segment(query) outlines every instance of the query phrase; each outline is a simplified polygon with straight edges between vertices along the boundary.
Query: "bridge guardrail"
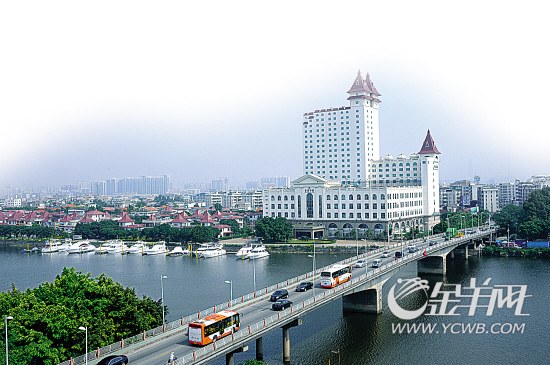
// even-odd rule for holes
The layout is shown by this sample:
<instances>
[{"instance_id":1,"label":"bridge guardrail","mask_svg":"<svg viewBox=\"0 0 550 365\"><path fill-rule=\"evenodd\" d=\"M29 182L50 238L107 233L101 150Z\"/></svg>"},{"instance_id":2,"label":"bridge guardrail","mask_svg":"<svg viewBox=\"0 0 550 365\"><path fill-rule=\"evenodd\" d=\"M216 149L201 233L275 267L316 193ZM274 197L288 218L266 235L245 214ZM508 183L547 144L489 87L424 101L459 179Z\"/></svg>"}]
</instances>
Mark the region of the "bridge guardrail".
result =
<instances>
[{"instance_id":1,"label":"bridge guardrail","mask_svg":"<svg viewBox=\"0 0 550 365\"><path fill-rule=\"evenodd\" d=\"M377 254L389 249L396 248L412 242L420 242L423 238L383 246L375 250L368 251L358 256L354 256L320 268L316 268L314 275L312 271L306 273L270 286L214 306L190 315L136 335L113 344L108 345L88 353L63 362L57 365L79 365L84 364L88 355L88 361L97 359L108 354L122 349L129 345L132 345L147 341L147 345L159 341L163 338L185 330L189 322L219 311L230 308L237 309L242 305L254 300L259 300L278 288L284 288L316 275L335 264L346 264L368 256ZM397 261L388 263L369 273L373 275L385 267L399 263L415 261L411 259L423 253L418 251ZM456 240L462 240L471 236L486 235L487 231L466 235L461 238L455 238L433 246L428 247L430 251L445 243L449 244ZM345 285L334 288L347 288L346 284L350 284L354 281L343 284ZM434 237L441 237L441 234L431 236ZM207 349L209 345L201 349Z\"/></svg>"}]
</instances>

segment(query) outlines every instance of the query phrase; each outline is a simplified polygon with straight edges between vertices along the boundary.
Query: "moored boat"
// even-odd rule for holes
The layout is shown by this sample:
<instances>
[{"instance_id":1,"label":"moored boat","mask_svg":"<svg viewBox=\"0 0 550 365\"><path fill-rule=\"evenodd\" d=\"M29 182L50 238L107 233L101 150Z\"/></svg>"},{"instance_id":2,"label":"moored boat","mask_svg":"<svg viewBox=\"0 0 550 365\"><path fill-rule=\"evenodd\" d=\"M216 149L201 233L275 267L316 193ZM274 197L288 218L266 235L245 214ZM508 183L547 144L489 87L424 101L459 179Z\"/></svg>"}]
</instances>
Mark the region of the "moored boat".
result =
<instances>
[{"instance_id":1,"label":"moored boat","mask_svg":"<svg viewBox=\"0 0 550 365\"><path fill-rule=\"evenodd\" d=\"M85 240L81 241L78 241L74 243L67 249L67 253L72 254L78 254L94 252L97 248L95 246L91 244L89 240Z\"/></svg>"},{"instance_id":2,"label":"moored boat","mask_svg":"<svg viewBox=\"0 0 550 365\"><path fill-rule=\"evenodd\" d=\"M207 258L215 257L225 255L226 251L221 244L215 244L213 245L209 245L207 246L202 250L198 253L198 257Z\"/></svg>"},{"instance_id":3,"label":"moored boat","mask_svg":"<svg viewBox=\"0 0 550 365\"><path fill-rule=\"evenodd\" d=\"M168 251L166 247L166 245L164 241L160 241L162 242L158 242L151 247L149 248L144 249L142 254L145 255L153 255L166 254Z\"/></svg>"},{"instance_id":4,"label":"moored boat","mask_svg":"<svg viewBox=\"0 0 550 365\"><path fill-rule=\"evenodd\" d=\"M258 245L260 246L255 246L251 251L251 252L247 254L248 259L256 259L265 257L269 256L269 254L264 245Z\"/></svg>"}]
</instances>

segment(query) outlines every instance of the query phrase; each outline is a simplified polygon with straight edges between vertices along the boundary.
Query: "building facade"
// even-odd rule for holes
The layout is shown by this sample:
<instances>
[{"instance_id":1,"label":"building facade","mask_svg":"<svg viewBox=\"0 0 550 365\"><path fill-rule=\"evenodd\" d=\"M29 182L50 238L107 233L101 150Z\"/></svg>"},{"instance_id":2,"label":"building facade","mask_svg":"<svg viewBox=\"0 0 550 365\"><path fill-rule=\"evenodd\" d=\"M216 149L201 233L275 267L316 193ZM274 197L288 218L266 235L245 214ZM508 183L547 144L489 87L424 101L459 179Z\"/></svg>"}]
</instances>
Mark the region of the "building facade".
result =
<instances>
[{"instance_id":1,"label":"building facade","mask_svg":"<svg viewBox=\"0 0 550 365\"><path fill-rule=\"evenodd\" d=\"M390 229L394 232L408 231L412 229L427 230L439 221L439 152L429 130L419 152L410 156L400 155L395 158L390 155L380 159L379 147L379 115L380 95L374 86L368 74L364 80L360 71L348 92L349 106L317 110L304 114L302 131L305 175L293 181L288 188L265 188L263 195L263 215L269 217L285 217L293 223L296 231L301 230L315 236L342 236L353 234L363 237L369 233L380 234Z\"/></svg>"}]
</instances>

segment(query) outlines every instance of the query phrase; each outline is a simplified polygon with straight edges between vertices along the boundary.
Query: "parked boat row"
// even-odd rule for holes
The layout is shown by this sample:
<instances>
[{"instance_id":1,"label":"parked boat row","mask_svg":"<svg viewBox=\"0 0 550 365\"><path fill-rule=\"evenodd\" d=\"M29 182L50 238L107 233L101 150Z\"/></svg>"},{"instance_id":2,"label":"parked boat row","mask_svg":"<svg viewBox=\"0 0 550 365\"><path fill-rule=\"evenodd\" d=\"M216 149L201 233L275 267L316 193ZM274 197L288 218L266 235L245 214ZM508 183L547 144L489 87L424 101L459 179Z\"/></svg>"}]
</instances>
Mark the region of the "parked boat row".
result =
<instances>
[{"instance_id":1,"label":"parked boat row","mask_svg":"<svg viewBox=\"0 0 550 365\"><path fill-rule=\"evenodd\" d=\"M121 240L111 240L96 247L88 240L73 241L69 240L62 241L51 239L41 248L33 248L34 252L39 252L46 254L65 252L69 254L82 254L86 253L109 254L130 254L153 255L184 256L194 256L198 258L209 258L222 256L228 254L222 244L218 242L199 244L194 251L177 246L170 251L163 240L151 245L141 241L139 241L129 246ZM250 259L257 259L270 256L264 245L251 243L247 243L238 250L236 257L243 260Z\"/></svg>"}]
</instances>

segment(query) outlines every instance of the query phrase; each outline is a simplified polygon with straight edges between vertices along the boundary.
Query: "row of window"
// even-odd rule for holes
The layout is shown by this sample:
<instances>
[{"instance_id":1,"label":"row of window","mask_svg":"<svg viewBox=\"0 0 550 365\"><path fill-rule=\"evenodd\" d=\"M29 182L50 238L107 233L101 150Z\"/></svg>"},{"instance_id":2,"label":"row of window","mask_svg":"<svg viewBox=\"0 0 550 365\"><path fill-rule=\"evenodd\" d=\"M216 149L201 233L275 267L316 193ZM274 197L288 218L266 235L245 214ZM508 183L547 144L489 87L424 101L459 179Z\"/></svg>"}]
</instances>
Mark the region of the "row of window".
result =
<instances>
[{"instance_id":1,"label":"row of window","mask_svg":"<svg viewBox=\"0 0 550 365\"><path fill-rule=\"evenodd\" d=\"M370 194L356 194L358 195L350 194L343 194L339 197L336 193L334 196L326 195L326 201L335 200L372 200L378 200L378 195L376 194L368 195ZM380 194L380 200L384 200L401 199L405 199L422 198L422 192L414 192L408 193L392 193L387 195L385 194ZM271 195L270 200L273 201L289 201L287 200L295 201L295 195L278 195L275 199L275 195Z\"/></svg>"}]
</instances>

